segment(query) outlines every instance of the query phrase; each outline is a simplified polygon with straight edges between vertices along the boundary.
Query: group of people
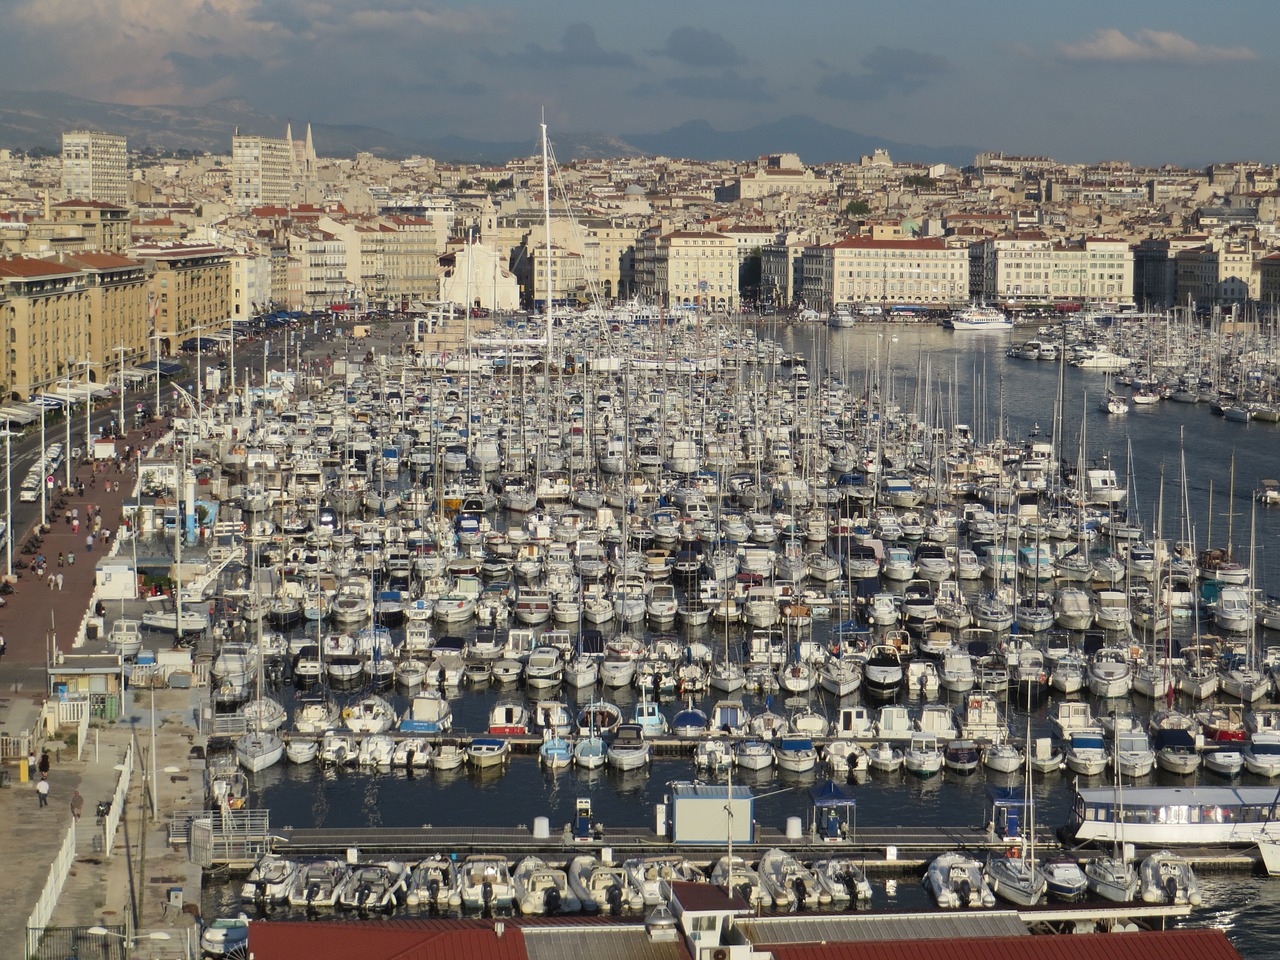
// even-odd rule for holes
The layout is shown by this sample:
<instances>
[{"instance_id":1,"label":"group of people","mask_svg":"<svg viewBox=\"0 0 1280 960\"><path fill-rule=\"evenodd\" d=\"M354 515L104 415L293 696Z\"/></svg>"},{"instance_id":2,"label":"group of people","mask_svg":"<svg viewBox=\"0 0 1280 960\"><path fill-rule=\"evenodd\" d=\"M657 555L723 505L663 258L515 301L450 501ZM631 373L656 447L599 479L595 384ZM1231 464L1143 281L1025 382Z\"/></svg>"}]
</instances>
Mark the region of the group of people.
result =
<instances>
[{"instance_id":1,"label":"group of people","mask_svg":"<svg viewBox=\"0 0 1280 960\"><path fill-rule=\"evenodd\" d=\"M48 806L50 787L49 775L51 762L47 748L37 757L34 750L30 751L28 755L29 778L35 782L39 809ZM79 791L75 789L70 801L70 808L74 820L79 821L83 810L84 802L83 798Z\"/></svg>"}]
</instances>

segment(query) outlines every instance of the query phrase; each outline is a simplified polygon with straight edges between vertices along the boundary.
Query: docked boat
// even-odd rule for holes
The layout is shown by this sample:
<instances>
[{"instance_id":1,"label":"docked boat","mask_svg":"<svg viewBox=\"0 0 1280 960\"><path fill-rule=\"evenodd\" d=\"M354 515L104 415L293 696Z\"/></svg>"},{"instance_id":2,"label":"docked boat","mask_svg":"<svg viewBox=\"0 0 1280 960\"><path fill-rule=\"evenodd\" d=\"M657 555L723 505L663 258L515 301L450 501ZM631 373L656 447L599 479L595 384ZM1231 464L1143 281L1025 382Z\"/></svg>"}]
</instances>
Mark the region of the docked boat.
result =
<instances>
[{"instance_id":1,"label":"docked boat","mask_svg":"<svg viewBox=\"0 0 1280 960\"><path fill-rule=\"evenodd\" d=\"M995 896L985 878L982 865L975 859L961 852L949 852L938 855L930 862L922 883L941 909L972 908L990 908L995 906Z\"/></svg>"},{"instance_id":2,"label":"docked boat","mask_svg":"<svg viewBox=\"0 0 1280 960\"><path fill-rule=\"evenodd\" d=\"M762 855L758 869L761 886L765 894L773 903L775 909L787 910L795 906L803 906L810 900L819 902L819 895L816 879L811 871L806 868L789 852L775 848L767 851Z\"/></svg>"}]
</instances>

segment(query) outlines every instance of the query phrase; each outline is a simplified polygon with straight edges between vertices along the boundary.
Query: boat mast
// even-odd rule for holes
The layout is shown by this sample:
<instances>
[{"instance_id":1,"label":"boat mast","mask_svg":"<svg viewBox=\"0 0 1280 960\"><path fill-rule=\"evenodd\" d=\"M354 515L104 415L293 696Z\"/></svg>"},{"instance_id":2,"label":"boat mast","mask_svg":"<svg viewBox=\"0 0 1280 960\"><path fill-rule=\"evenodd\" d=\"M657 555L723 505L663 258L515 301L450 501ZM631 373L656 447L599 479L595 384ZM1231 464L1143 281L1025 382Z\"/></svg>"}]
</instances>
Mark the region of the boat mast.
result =
<instances>
[{"instance_id":1,"label":"boat mast","mask_svg":"<svg viewBox=\"0 0 1280 960\"><path fill-rule=\"evenodd\" d=\"M553 287L551 275L552 266L549 164L547 133L547 127L545 120L540 125L541 132L543 187L545 262L546 292L545 314L546 318L546 354L545 371L548 382L551 375L552 351L552 332L553 322L552 309Z\"/></svg>"}]
</instances>

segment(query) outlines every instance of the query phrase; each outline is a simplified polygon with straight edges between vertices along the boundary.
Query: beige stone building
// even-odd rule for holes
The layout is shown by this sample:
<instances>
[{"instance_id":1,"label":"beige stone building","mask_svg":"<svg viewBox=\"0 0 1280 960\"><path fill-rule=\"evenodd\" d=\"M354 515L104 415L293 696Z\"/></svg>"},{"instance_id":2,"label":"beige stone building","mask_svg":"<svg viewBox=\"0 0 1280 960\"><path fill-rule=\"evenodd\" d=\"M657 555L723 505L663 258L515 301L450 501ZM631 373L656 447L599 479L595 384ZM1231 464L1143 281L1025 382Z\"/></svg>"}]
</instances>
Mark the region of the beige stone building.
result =
<instances>
[{"instance_id":1,"label":"beige stone building","mask_svg":"<svg viewBox=\"0 0 1280 960\"><path fill-rule=\"evenodd\" d=\"M125 367L149 357L150 320L147 309L148 277L145 263L116 254L101 251L66 256L65 262L80 269L86 280L84 303L88 311L84 317L86 347L92 364L88 376L93 382L104 383L119 369L122 359Z\"/></svg>"},{"instance_id":2,"label":"beige stone building","mask_svg":"<svg viewBox=\"0 0 1280 960\"><path fill-rule=\"evenodd\" d=\"M1134 256L1127 241L1102 237L1088 237L1077 240L1060 240L1039 232L1024 232L991 237L974 244L970 251L970 294L976 300L1009 302L1084 300L1132 303L1134 286Z\"/></svg>"},{"instance_id":3,"label":"beige stone building","mask_svg":"<svg viewBox=\"0 0 1280 960\"><path fill-rule=\"evenodd\" d=\"M70 131L62 134L62 195L69 200L94 200L126 207L130 201L130 192L127 141L125 136L93 131Z\"/></svg>"},{"instance_id":4,"label":"beige stone building","mask_svg":"<svg viewBox=\"0 0 1280 960\"><path fill-rule=\"evenodd\" d=\"M732 312L738 308L738 248L735 240L721 233L686 230L677 230L658 236L654 252L654 299L669 308L698 306L706 312Z\"/></svg>"},{"instance_id":5,"label":"beige stone building","mask_svg":"<svg viewBox=\"0 0 1280 960\"><path fill-rule=\"evenodd\" d=\"M68 200L49 206L44 215L32 220L28 226L23 252L35 256L45 256L59 252L101 251L122 254L131 246L132 226L127 207L95 200Z\"/></svg>"},{"instance_id":6,"label":"beige stone building","mask_svg":"<svg viewBox=\"0 0 1280 960\"><path fill-rule=\"evenodd\" d=\"M941 238L911 239L883 239L858 235L832 243L807 247L801 255L801 289L799 294L810 308L826 311L841 303L906 304L946 304L966 299L969 286L969 255L966 246L950 244Z\"/></svg>"},{"instance_id":7,"label":"beige stone building","mask_svg":"<svg viewBox=\"0 0 1280 960\"><path fill-rule=\"evenodd\" d=\"M173 243L139 245L131 249L130 256L146 264L148 270L150 307L154 317L154 328L162 353L171 355L177 352L182 342L196 335L206 336L227 328L232 315L230 255L228 251L212 244Z\"/></svg>"},{"instance_id":8,"label":"beige stone building","mask_svg":"<svg viewBox=\"0 0 1280 960\"><path fill-rule=\"evenodd\" d=\"M1177 301L1180 306L1190 302L1201 308L1217 305L1241 304L1248 300L1257 300L1261 293L1261 274L1255 266L1262 251L1253 241L1215 238L1203 245L1176 252Z\"/></svg>"},{"instance_id":9,"label":"beige stone building","mask_svg":"<svg viewBox=\"0 0 1280 960\"><path fill-rule=\"evenodd\" d=\"M71 371L73 378L80 378L72 362L88 356L88 276L74 265L18 256L0 260L0 325L6 348L0 352L0 375L6 397L24 400L53 387Z\"/></svg>"}]
</instances>

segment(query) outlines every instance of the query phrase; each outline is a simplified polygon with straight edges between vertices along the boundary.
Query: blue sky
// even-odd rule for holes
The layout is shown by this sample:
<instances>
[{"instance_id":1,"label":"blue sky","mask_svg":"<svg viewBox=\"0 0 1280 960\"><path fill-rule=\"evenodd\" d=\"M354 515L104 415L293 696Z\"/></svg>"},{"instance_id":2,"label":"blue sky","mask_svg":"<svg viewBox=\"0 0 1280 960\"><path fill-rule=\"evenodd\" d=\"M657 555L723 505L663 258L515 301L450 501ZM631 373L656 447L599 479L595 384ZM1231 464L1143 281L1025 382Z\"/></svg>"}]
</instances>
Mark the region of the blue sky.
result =
<instances>
[{"instance_id":1,"label":"blue sky","mask_svg":"<svg viewBox=\"0 0 1280 960\"><path fill-rule=\"evenodd\" d=\"M0 0L0 89L53 89L93 99L144 104L199 104L222 97L243 97L256 108L301 122L365 123L418 136L456 135L489 140L533 139L544 107L552 132L653 133L695 118L729 130L801 112L837 126L914 144L962 144L1076 160L1122 159L1193 164L1230 159L1280 160L1275 109L1280 5L1262 0L1037 3L991 2L760 2L756 0L641 0L635 3L370 0Z\"/></svg>"}]
</instances>

